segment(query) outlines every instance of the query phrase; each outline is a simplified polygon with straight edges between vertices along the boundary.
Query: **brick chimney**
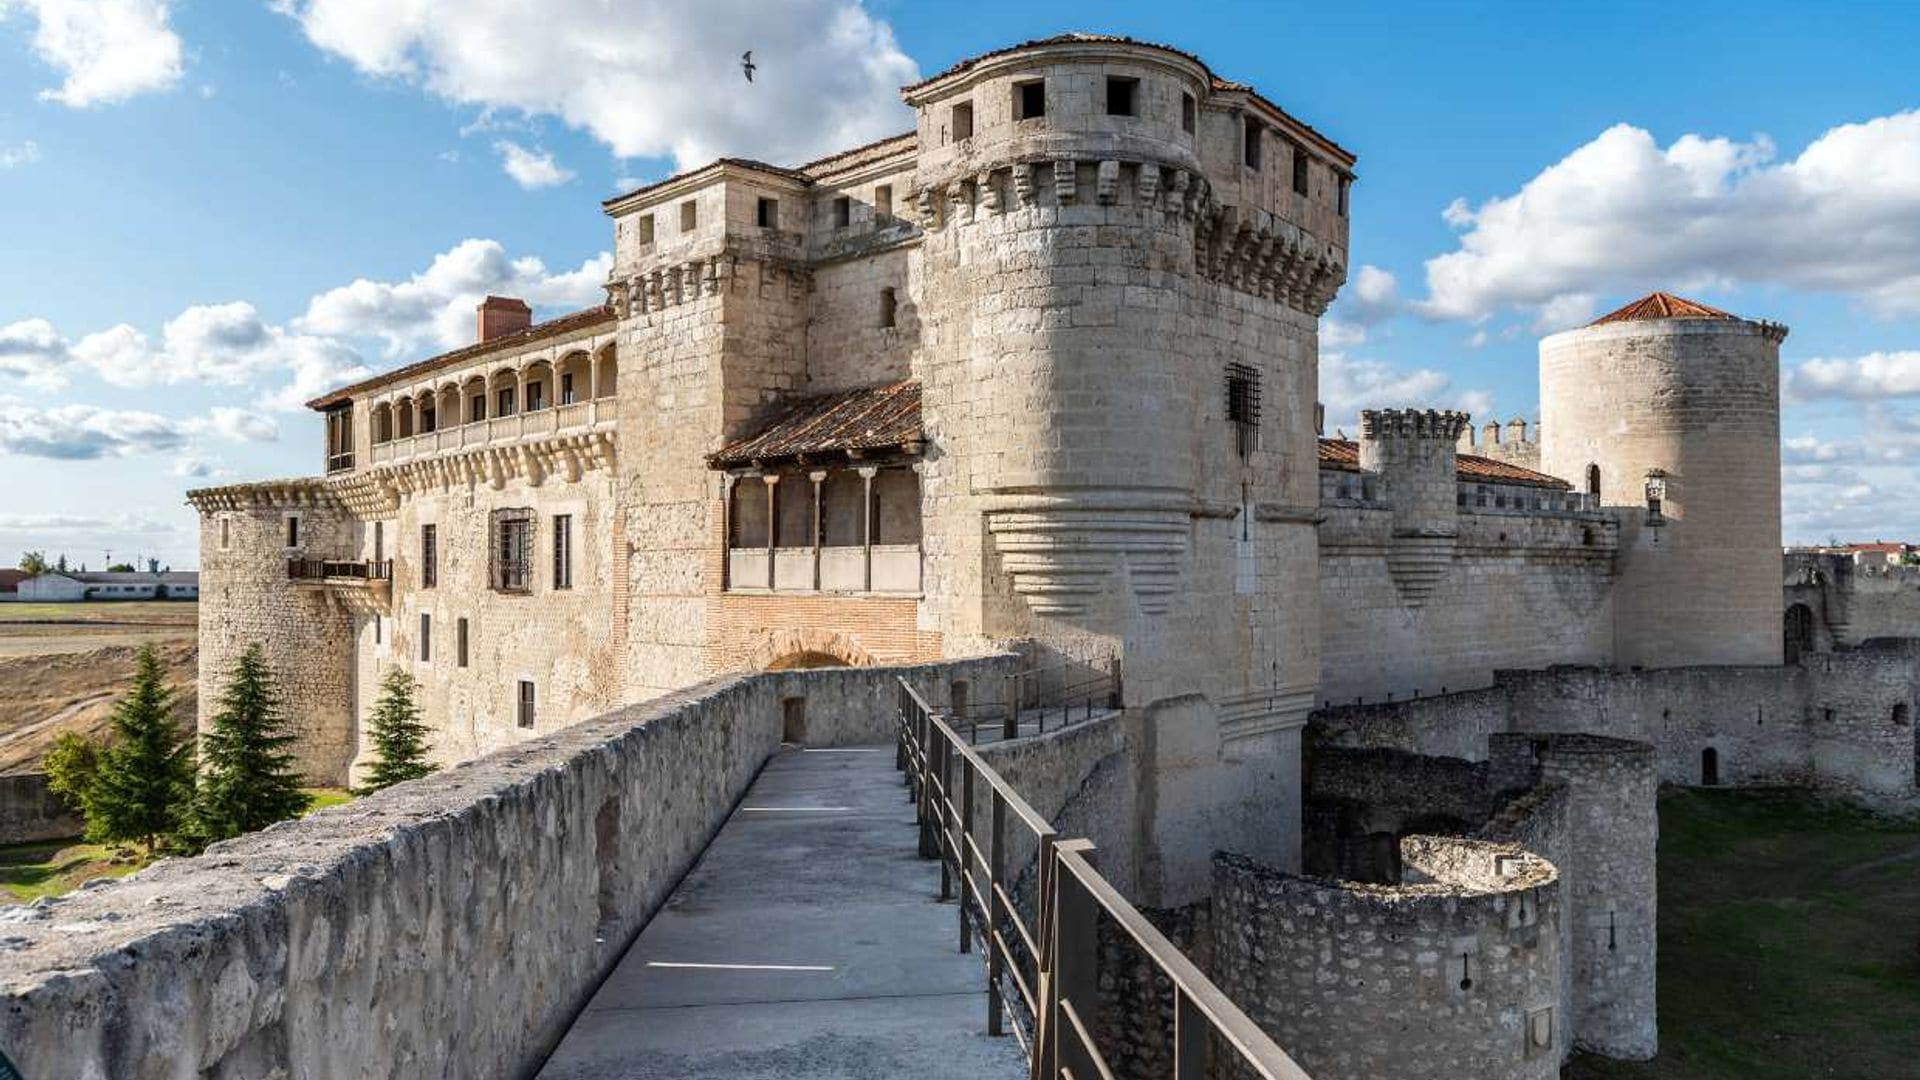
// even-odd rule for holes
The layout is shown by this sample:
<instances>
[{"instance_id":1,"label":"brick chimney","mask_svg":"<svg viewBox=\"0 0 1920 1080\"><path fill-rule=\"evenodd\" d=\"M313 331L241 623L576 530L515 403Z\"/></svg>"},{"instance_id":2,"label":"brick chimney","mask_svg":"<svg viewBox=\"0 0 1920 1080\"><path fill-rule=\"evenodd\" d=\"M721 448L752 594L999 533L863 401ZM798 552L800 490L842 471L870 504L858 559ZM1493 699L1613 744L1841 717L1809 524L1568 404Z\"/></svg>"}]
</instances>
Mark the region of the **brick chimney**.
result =
<instances>
[{"instance_id":1,"label":"brick chimney","mask_svg":"<svg viewBox=\"0 0 1920 1080\"><path fill-rule=\"evenodd\" d=\"M476 308L476 341L483 342L528 328L532 323L532 310L522 299L489 295Z\"/></svg>"}]
</instances>

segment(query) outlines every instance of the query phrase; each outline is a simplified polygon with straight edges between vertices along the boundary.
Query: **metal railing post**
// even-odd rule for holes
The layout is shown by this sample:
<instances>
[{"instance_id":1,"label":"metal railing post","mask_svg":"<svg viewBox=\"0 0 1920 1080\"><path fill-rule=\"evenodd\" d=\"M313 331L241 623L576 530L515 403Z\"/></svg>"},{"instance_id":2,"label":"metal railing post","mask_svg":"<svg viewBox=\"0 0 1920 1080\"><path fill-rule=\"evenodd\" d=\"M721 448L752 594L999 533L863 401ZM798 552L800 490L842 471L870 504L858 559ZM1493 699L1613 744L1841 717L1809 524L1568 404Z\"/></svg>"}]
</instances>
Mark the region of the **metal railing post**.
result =
<instances>
[{"instance_id":1,"label":"metal railing post","mask_svg":"<svg viewBox=\"0 0 1920 1080\"><path fill-rule=\"evenodd\" d=\"M1002 983L1005 976L1003 953L995 941L999 923L999 886L1005 875L1005 831L1007 806L1004 796L996 788L991 794L990 828L986 890L986 917L984 929L988 958L988 1034L994 1036L1004 1035L1004 1002L1002 998Z\"/></svg>"},{"instance_id":2,"label":"metal railing post","mask_svg":"<svg viewBox=\"0 0 1920 1080\"><path fill-rule=\"evenodd\" d=\"M971 938L969 922L974 894L971 876L975 772L971 765L963 760L961 764L962 779L959 828L960 838L956 853L958 865L959 891L958 915L959 951L963 954L971 952Z\"/></svg>"},{"instance_id":3,"label":"metal railing post","mask_svg":"<svg viewBox=\"0 0 1920 1080\"><path fill-rule=\"evenodd\" d=\"M1173 1080L1208 1080L1211 1074L1209 1054L1208 1024L1191 997L1179 988L1175 986L1173 1003L1174 1037L1174 1063Z\"/></svg>"},{"instance_id":4,"label":"metal railing post","mask_svg":"<svg viewBox=\"0 0 1920 1080\"><path fill-rule=\"evenodd\" d=\"M952 834L952 746L942 734L938 737L939 755L939 766L936 774L939 779L939 792L935 802L938 832L936 840L941 866L941 880L939 900L945 902L953 897L953 861L949 856Z\"/></svg>"}]
</instances>

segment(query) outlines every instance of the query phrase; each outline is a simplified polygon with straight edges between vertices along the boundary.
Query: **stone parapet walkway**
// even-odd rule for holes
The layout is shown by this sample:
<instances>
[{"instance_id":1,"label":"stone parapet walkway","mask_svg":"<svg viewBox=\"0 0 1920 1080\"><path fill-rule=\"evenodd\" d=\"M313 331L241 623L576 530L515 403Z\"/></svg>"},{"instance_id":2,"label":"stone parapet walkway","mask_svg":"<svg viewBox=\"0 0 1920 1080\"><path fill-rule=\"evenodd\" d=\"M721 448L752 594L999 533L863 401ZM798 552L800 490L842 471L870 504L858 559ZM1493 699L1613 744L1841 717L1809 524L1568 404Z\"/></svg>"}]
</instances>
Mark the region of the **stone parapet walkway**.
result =
<instances>
[{"instance_id":1,"label":"stone parapet walkway","mask_svg":"<svg viewBox=\"0 0 1920 1080\"><path fill-rule=\"evenodd\" d=\"M1014 1080L1028 1074L1018 1041L985 1035L984 973L979 956L958 954L955 907L937 902L939 864L917 858L914 818L889 747L807 750L786 747L771 760L705 854L602 985L539 1074L540 1080L756 1080L908 1076L930 1080Z\"/></svg>"}]
</instances>

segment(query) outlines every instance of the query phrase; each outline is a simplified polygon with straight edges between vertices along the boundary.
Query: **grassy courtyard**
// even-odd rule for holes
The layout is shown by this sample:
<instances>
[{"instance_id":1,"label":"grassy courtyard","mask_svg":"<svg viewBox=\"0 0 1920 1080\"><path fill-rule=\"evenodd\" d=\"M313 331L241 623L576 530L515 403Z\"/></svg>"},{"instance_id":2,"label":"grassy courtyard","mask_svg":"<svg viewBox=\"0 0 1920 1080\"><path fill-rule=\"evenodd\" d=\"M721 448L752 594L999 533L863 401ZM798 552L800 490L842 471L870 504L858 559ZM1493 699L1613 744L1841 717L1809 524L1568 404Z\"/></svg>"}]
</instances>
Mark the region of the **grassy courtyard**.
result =
<instances>
[{"instance_id":1,"label":"grassy courtyard","mask_svg":"<svg viewBox=\"0 0 1920 1080\"><path fill-rule=\"evenodd\" d=\"M1887 820L1791 791L1675 791L1661 799L1659 990L1661 1056L1654 1062L1636 1065L1579 1058L1563 1074L1570 1080L1879 1080L1920 1075L1920 820Z\"/></svg>"},{"instance_id":2,"label":"grassy courtyard","mask_svg":"<svg viewBox=\"0 0 1920 1080\"><path fill-rule=\"evenodd\" d=\"M0 846L0 903L27 903L39 898L68 892L95 878L125 876L146 865L147 860L131 851L73 839ZM307 789L313 800L308 813L349 802L354 796L341 789Z\"/></svg>"}]
</instances>

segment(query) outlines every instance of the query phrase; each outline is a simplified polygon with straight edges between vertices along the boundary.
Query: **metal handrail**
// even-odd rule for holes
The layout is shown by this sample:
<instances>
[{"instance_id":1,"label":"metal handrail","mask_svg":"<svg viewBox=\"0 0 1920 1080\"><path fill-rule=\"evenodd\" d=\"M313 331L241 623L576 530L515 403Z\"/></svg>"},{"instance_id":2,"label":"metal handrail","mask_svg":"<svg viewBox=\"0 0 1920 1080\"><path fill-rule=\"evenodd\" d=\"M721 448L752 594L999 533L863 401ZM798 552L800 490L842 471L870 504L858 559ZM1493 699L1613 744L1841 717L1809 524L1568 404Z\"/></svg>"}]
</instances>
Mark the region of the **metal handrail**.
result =
<instances>
[{"instance_id":1,"label":"metal handrail","mask_svg":"<svg viewBox=\"0 0 1920 1080\"><path fill-rule=\"evenodd\" d=\"M1308 1080L1307 1074L1093 867L1091 840L1063 838L902 678L897 759L917 808L921 856L941 860L941 900L957 899L959 951L969 953L977 935L987 954L988 1034L1014 1034L1028 1052L1034 1079L1112 1077L1112 1069L1085 1022L1099 1007L1098 923L1103 913L1129 937L1172 987L1174 1080L1203 1080L1211 1075L1216 1046L1261 1080ZM1027 920L1016 901L1014 883L1030 872L1037 883L1034 918ZM1025 1015L1008 1029L1005 1006L1017 1000ZM976 816L983 793L987 811L984 850ZM1016 839L1031 845L1031 853L1016 851Z\"/></svg>"}]
</instances>

